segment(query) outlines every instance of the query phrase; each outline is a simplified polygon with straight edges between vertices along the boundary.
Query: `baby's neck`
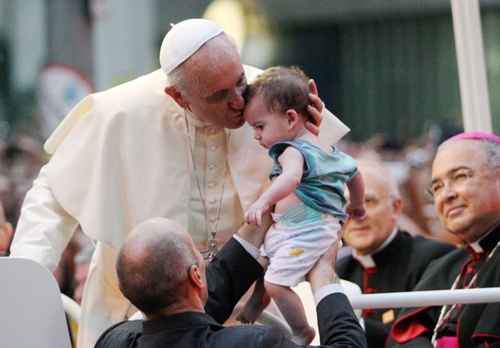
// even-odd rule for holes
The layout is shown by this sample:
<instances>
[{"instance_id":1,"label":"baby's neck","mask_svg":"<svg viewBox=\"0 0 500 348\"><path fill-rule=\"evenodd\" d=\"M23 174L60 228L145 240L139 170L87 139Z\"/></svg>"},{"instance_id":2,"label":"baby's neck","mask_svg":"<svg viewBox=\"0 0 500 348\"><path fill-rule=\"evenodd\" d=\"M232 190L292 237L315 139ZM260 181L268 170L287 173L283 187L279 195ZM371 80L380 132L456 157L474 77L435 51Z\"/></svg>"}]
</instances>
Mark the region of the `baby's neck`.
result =
<instances>
[{"instance_id":1,"label":"baby's neck","mask_svg":"<svg viewBox=\"0 0 500 348\"><path fill-rule=\"evenodd\" d=\"M318 143L319 141L319 140L318 136L315 135L309 131L305 128L302 128L297 134L294 139L298 139L308 141L312 143Z\"/></svg>"}]
</instances>

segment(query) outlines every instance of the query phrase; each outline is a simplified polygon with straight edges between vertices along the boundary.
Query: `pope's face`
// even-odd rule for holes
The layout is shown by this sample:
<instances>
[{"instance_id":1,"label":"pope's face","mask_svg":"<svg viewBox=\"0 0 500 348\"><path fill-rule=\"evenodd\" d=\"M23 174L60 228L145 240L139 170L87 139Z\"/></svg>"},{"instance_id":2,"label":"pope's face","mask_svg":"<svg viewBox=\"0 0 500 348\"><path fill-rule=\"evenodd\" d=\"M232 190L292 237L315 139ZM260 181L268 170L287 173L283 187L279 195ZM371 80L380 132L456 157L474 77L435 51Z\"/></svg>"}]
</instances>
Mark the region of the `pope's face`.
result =
<instances>
[{"instance_id":1,"label":"pope's face","mask_svg":"<svg viewBox=\"0 0 500 348\"><path fill-rule=\"evenodd\" d=\"M246 76L236 49L233 53L227 54L219 58L217 63L213 66L198 64L193 74L197 74L196 83L190 83L185 93L184 98L188 107L195 116L203 121L219 127L233 129L241 127L244 123L243 113L245 105L245 101L243 95L247 86Z\"/></svg>"},{"instance_id":2,"label":"pope's face","mask_svg":"<svg viewBox=\"0 0 500 348\"><path fill-rule=\"evenodd\" d=\"M481 145L478 141L462 140L460 141L451 141L440 148L433 162L431 192L433 196L438 217L445 228L466 242L472 242L476 240L498 221L500 216L500 170L494 170L487 165L487 158Z\"/></svg>"},{"instance_id":3,"label":"pope's face","mask_svg":"<svg viewBox=\"0 0 500 348\"><path fill-rule=\"evenodd\" d=\"M361 172L365 187L365 200L366 218L362 221L357 221L350 218L345 224L343 230L343 238L345 242L362 255L369 254L376 250L389 236L396 226L400 214L401 206L400 199L394 197L389 194L387 185L382 177L372 170Z\"/></svg>"}]
</instances>

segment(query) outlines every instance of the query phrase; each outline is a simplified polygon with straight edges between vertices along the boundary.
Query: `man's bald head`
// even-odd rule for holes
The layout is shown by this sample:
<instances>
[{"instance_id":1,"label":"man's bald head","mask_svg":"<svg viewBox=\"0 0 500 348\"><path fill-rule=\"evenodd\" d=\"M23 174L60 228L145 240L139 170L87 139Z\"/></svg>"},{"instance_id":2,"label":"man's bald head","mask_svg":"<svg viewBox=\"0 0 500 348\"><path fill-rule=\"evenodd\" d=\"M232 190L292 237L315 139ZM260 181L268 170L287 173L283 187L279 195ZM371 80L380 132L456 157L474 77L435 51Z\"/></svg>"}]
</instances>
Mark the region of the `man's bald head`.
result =
<instances>
[{"instance_id":1,"label":"man's bald head","mask_svg":"<svg viewBox=\"0 0 500 348\"><path fill-rule=\"evenodd\" d=\"M380 162L365 160L358 160L358 168L363 178L365 189L365 199L366 219L362 221L348 220L344 226L344 230L343 237L346 243L362 255L370 254L379 248L395 229L401 213L401 201L399 192L396 181L392 177L389 171Z\"/></svg>"},{"instance_id":2,"label":"man's bald head","mask_svg":"<svg viewBox=\"0 0 500 348\"><path fill-rule=\"evenodd\" d=\"M142 223L134 229L120 251L116 265L120 288L124 295L139 309L144 313L148 315L154 314L172 305L181 300L184 294L182 290L188 276L188 270L190 266L199 262L196 256L195 247L190 236L181 226L171 220L160 218L155 218Z\"/></svg>"}]
</instances>

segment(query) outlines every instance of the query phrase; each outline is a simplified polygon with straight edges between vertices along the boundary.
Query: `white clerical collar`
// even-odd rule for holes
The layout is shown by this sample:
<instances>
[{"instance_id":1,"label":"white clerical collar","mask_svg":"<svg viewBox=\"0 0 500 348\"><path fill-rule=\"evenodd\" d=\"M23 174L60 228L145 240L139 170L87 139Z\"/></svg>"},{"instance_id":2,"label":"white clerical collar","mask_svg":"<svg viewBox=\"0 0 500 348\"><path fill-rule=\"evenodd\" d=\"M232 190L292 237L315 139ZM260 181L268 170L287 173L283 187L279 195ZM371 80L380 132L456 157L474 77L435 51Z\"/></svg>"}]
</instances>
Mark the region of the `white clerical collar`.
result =
<instances>
[{"instance_id":1,"label":"white clerical collar","mask_svg":"<svg viewBox=\"0 0 500 348\"><path fill-rule=\"evenodd\" d=\"M482 238L479 240L469 244L470 248L476 253L480 253L485 252L479 243L480 240L482 240Z\"/></svg>"},{"instance_id":2,"label":"white clerical collar","mask_svg":"<svg viewBox=\"0 0 500 348\"><path fill-rule=\"evenodd\" d=\"M391 243L396 236L398 231L397 226L393 231L383 243L375 250L372 253L364 255L360 255L355 249L352 249L352 255L363 267L364 268L371 268L376 267L376 264L372 256L373 255L379 252L385 248L385 247Z\"/></svg>"},{"instance_id":3,"label":"white clerical collar","mask_svg":"<svg viewBox=\"0 0 500 348\"><path fill-rule=\"evenodd\" d=\"M190 128L192 127L193 128L198 132L211 135L215 134L219 134L221 132L225 131L225 128L220 127L212 124L208 122L201 120L191 112L187 111L184 112L184 113Z\"/></svg>"},{"instance_id":4,"label":"white clerical collar","mask_svg":"<svg viewBox=\"0 0 500 348\"><path fill-rule=\"evenodd\" d=\"M189 124L197 128L201 128L213 126L211 124L207 122L202 120L197 117L191 112L186 110L185 113L186 116L188 120Z\"/></svg>"},{"instance_id":5,"label":"white clerical collar","mask_svg":"<svg viewBox=\"0 0 500 348\"><path fill-rule=\"evenodd\" d=\"M471 249L476 253L480 253L484 252L484 250L482 246L481 247L480 242L493 232L496 228L497 226L493 227L491 230L474 242L468 244Z\"/></svg>"},{"instance_id":6,"label":"white clerical collar","mask_svg":"<svg viewBox=\"0 0 500 348\"><path fill-rule=\"evenodd\" d=\"M352 254L353 258L357 260L362 266L364 268L372 268L376 267L376 265L371 255L369 254L365 255L361 255L357 253L357 251L353 249Z\"/></svg>"}]
</instances>

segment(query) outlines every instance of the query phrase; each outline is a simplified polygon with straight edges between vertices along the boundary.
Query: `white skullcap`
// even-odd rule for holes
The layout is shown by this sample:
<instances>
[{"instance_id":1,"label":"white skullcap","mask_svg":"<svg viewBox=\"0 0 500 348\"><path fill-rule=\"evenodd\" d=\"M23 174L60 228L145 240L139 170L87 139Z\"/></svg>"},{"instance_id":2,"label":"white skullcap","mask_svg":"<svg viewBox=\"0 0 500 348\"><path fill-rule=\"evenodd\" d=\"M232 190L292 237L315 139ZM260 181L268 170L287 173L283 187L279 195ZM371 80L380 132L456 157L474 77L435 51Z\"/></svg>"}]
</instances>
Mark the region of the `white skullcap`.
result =
<instances>
[{"instance_id":1,"label":"white skullcap","mask_svg":"<svg viewBox=\"0 0 500 348\"><path fill-rule=\"evenodd\" d=\"M222 33L223 29L215 23L209 20L196 18L182 21L174 25L165 36L162 43L159 57L161 67L165 74L168 74L180 65L197 51L205 43L216 36Z\"/></svg>"}]
</instances>

